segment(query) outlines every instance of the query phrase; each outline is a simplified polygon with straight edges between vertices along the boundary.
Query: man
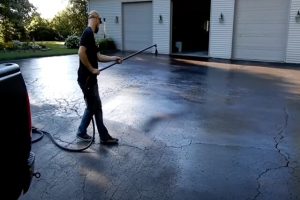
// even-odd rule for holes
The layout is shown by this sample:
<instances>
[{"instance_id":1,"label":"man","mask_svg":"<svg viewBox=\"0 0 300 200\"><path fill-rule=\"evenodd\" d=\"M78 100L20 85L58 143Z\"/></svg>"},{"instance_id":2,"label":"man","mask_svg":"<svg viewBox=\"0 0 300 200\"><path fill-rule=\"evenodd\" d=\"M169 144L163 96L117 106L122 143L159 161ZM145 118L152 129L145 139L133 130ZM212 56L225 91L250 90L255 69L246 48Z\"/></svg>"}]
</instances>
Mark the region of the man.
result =
<instances>
[{"instance_id":1,"label":"man","mask_svg":"<svg viewBox=\"0 0 300 200\"><path fill-rule=\"evenodd\" d=\"M97 48L94 36L94 33L98 32L100 24L102 23L101 17L97 11L94 10L88 13L88 26L84 31L81 37L79 50L78 52L80 60L80 63L78 71L78 83L83 93L86 104L86 108L83 115L81 122L78 129L77 136L80 139L86 141L90 141L91 137L86 132L86 131L94 114L96 125L99 133L100 139L101 144L117 144L119 139L111 137L108 131L103 122L103 117L101 101L99 95L98 89L97 76L101 73L98 69L98 62L106 62L115 61L120 64L123 60L117 56L109 56L103 55L97 52Z\"/></svg>"}]
</instances>

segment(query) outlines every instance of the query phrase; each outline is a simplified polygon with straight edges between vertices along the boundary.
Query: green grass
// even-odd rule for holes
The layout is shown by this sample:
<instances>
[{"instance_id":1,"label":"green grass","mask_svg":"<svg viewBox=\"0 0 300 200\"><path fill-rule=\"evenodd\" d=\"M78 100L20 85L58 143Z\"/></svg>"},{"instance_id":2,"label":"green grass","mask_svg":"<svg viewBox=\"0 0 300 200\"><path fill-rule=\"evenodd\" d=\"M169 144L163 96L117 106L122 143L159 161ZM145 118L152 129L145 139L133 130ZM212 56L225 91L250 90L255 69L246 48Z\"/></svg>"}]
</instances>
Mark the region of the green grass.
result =
<instances>
[{"instance_id":1,"label":"green grass","mask_svg":"<svg viewBox=\"0 0 300 200\"><path fill-rule=\"evenodd\" d=\"M24 50L4 51L0 51L0 61L13 60L28 58L46 57L51 56L68 55L73 54L77 54L78 50L79 49L69 49L64 46L64 42L48 41L44 42L37 42L35 43L43 45L47 47L47 49L39 50Z\"/></svg>"}]
</instances>

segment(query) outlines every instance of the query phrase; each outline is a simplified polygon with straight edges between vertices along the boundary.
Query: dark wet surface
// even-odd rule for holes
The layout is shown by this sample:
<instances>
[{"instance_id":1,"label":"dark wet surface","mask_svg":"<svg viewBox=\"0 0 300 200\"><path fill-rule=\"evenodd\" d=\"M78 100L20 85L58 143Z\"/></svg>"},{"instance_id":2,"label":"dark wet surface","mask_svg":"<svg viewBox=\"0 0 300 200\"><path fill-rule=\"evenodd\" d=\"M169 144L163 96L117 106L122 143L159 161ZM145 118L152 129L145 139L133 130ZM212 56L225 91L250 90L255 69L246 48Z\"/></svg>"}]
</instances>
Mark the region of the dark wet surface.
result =
<instances>
[{"instance_id":1,"label":"dark wet surface","mask_svg":"<svg viewBox=\"0 0 300 200\"><path fill-rule=\"evenodd\" d=\"M249 65L187 60L170 58L166 56L139 55L102 72L98 78L100 95L102 99L105 123L112 135L120 139L120 145L110 147L101 145L97 135L95 144L84 153L72 153L63 151L57 147L46 137L33 145L32 149L36 154L36 170L41 173L41 179L34 179L29 192L20 198L31 200L44 199L190 199L300 199L300 124L300 66L275 66L257 63ZM78 55L67 56L32 59L18 61L29 91L32 111L33 125L52 134L62 143L76 143L75 133L84 109L84 103L77 80Z\"/></svg>"}]
</instances>

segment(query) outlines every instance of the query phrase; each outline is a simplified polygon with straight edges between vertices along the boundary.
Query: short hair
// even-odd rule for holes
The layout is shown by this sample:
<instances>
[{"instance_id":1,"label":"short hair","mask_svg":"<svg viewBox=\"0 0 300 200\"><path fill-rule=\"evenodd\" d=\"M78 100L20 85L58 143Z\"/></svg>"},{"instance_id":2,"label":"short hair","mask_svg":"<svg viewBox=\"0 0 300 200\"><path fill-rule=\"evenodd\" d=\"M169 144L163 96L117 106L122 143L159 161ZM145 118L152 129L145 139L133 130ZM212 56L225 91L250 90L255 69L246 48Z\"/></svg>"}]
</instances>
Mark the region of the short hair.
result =
<instances>
[{"instance_id":1,"label":"short hair","mask_svg":"<svg viewBox=\"0 0 300 200\"><path fill-rule=\"evenodd\" d=\"M99 18L100 17L99 13L95 10L93 10L88 13L88 17L89 19L92 18Z\"/></svg>"}]
</instances>

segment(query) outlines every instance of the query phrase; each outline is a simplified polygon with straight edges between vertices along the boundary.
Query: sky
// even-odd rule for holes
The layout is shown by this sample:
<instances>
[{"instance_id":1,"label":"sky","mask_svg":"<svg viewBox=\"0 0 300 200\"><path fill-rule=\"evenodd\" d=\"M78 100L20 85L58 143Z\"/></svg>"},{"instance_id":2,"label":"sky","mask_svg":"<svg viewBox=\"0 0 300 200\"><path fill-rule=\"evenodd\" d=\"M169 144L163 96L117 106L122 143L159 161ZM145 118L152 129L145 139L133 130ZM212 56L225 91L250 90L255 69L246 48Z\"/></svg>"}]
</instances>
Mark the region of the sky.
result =
<instances>
[{"instance_id":1,"label":"sky","mask_svg":"<svg viewBox=\"0 0 300 200\"><path fill-rule=\"evenodd\" d=\"M51 19L60 11L61 11L66 8L66 7L68 4L68 0L53 0L49 1L41 0L29 0L29 2L33 4L37 9L38 10L36 11L40 13L42 18Z\"/></svg>"}]
</instances>

